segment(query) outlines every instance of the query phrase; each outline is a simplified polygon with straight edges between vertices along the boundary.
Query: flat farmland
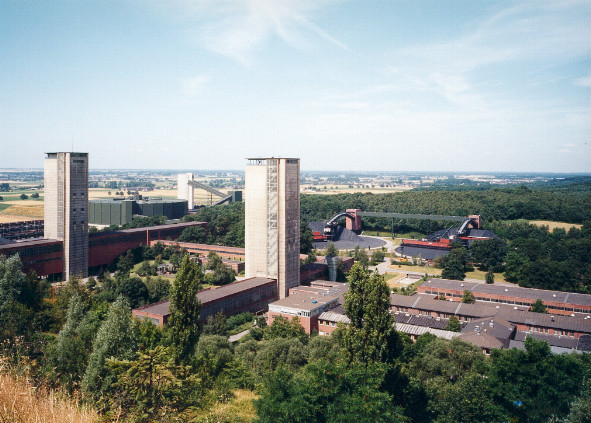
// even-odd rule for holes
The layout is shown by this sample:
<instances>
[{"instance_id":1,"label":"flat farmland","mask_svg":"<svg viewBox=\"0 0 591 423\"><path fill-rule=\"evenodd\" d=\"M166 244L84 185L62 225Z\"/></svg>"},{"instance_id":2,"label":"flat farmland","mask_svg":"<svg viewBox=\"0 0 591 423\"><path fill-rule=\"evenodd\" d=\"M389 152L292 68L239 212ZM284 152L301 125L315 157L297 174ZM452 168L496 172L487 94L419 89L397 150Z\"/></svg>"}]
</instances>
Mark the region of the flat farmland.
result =
<instances>
[{"instance_id":1,"label":"flat farmland","mask_svg":"<svg viewBox=\"0 0 591 423\"><path fill-rule=\"evenodd\" d=\"M529 221L529 223L538 226L548 226L549 231L552 232L553 230L557 228L561 228L567 231L572 228L574 228L581 229L583 225L579 224L574 224L563 222L557 222L538 220L534 220L536 221Z\"/></svg>"}]
</instances>

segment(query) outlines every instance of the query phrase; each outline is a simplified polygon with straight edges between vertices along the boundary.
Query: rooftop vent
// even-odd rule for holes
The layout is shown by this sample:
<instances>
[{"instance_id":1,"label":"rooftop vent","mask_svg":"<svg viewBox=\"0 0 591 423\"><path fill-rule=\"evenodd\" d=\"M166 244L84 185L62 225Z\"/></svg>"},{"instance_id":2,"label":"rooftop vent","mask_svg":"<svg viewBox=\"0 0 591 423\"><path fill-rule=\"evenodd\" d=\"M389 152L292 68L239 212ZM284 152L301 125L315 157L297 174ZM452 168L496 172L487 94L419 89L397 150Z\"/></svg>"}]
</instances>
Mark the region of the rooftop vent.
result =
<instances>
[{"instance_id":1,"label":"rooftop vent","mask_svg":"<svg viewBox=\"0 0 591 423\"><path fill-rule=\"evenodd\" d=\"M514 307L514 310L518 310L518 307Z\"/></svg>"},{"instance_id":2,"label":"rooftop vent","mask_svg":"<svg viewBox=\"0 0 591 423\"><path fill-rule=\"evenodd\" d=\"M556 297L556 294L553 294L553 297Z\"/></svg>"},{"instance_id":3,"label":"rooftop vent","mask_svg":"<svg viewBox=\"0 0 591 423\"><path fill-rule=\"evenodd\" d=\"M463 283L459 286L464 287L464 284Z\"/></svg>"},{"instance_id":4,"label":"rooftop vent","mask_svg":"<svg viewBox=\"0 0 591 423\"><path fill-rule=\"evenodd\" d=\"M508 289L506 287L504 291L507 292L508 292Z\"/></svg>"}]
</instances>

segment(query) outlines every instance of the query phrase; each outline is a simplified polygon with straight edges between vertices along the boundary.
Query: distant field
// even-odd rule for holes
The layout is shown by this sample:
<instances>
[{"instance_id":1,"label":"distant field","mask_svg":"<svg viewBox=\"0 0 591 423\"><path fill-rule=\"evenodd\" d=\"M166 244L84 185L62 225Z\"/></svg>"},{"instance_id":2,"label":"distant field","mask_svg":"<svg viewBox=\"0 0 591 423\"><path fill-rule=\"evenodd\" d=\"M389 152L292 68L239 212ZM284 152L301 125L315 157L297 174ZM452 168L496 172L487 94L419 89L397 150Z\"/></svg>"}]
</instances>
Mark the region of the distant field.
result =
<instances>
[{"instance_id":1,"label":"distant field","mask_svg":"<svg viewBox=\"0 0 591 423\"><path fill-rule=\"evenodd\" d=\"M322 195L331 194L358 193L368 193L381 194L407 191L413 189L410 187L383 187L365 188L359 187L351 188L347 185L326 185L326 190L324 189L324 185L301 185L301 192L307 194L324 194Z\"/></svg>"},{"instance_id":2,"label":"distant field","mask_svg":"<svg viewBox=\"0 0 591 423\"><path fill-rule=\"evenodd\" d=\"M429 275L440 276L442 270L434 267L413 266L399 265L392 265L388 268L399 271L404 271L422 273L428 273ZM474 271L466 273L466 279L473 279L481 281L485 281L486 272L475 269ZM494 278L495 282L506 282L502 274L503 273L495 273Z\"/></svg>"},{"instance_id":3,"label":"distant field","mask_svg":"<svg viewBox=\"0 0 591 423\"><path fill-rule=\"evenodd\" d=\"M551 232L555 229L558 228L562 228L566 230L567 231L573 227L578 229L582 228L582 224L574 224L562 222L557 222L537 220L535 221L529 221L529 223L538 226L548 226L549 231Z\"/></svg>"},{"instance_id":4,"label":"distant field","mask_svg":"<svg viewBox=\"0 0 591 423\"><path fill-rule=\"evenodd\" d=\"M24 204L16 203L19 205L10 204L6 204L8 207L0 211L0 223L7 223L28 220L43 219L44 213L43 203L38 201L33 201L29 203L26 200L21 202Z\"/></svg>"}]
</instances>

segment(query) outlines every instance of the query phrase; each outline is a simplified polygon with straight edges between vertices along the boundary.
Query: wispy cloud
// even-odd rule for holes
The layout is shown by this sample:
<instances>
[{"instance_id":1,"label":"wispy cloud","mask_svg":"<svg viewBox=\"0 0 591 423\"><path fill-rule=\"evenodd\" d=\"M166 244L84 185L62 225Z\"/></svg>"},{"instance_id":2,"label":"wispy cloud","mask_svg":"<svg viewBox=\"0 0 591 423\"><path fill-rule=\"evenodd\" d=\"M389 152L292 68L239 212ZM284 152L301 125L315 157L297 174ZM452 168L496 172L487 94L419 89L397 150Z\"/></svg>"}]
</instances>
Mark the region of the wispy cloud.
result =
<instances>
[{"instance_id":1,"label":"wispy cloud","mask_svg":"<svg viewBox=\"0 0 591 423\"><path fill-rule=\"evenodd\" d=\"M188 97L194 97L201 93L201 92L206 85L209 84L211 77L204 75L199 75L194 77L184 78L181 81L182 90L184 95Z\"/></svg>"},{"instance_id":2,"label":"wispy cloud","mask_svg":"<svg viewBox=\"0 0 591 423\"><path fill-rule=\"evenodd\" d=\"M273 37L277 37L292 47L299 49L311 48L319 38L341 49L350 51L349 47L315 24L310 16L329 2L317 0L212 0L180 1L176 2L195 24L194 34L199 42L213 52L232 58L243 64L252 64L255 53Z\"/></svg>"},{"instance_id":3,"label":"wispy cloud","mask_svg":"<svg viewBox=\"0 0 591 423\"><path fill-rule=\"evenodd\" d=\"M591 75L589 75L589 76L577 79L575 82L576 85L586 87L591 87Z\"/></svg>"},{"instance_id":4,"label":"wispy cloud","mask_svg":"<svg viewBox=\"0 0 591 423\"><path fill-rule=\"evenodd\" d=\"M588 29L591 6L590 2L574 2L551 3L529 2L520 4L501 10L475 30L458 37L431 43L410 46L393 52L388 65L394 71L392 75L418 90L427 90L438 94L453 104L464 107L486 108L497 104L490 104L496 93L490 88L503 80L504 76L495 76L499 70L506 72L514 68L513 82L524 85L536 85L550 82L544 70L556 66L563 66L565 62L576 60L591 55L591 33ZM538 72L522 73L520 67L525 65L539 68ZM591 78L582 78L578 84L587 86ZM486 80L472 77L476 73L486 74ZM486 92L494 94L485 98Z\"/></svg>"}]
</instances>

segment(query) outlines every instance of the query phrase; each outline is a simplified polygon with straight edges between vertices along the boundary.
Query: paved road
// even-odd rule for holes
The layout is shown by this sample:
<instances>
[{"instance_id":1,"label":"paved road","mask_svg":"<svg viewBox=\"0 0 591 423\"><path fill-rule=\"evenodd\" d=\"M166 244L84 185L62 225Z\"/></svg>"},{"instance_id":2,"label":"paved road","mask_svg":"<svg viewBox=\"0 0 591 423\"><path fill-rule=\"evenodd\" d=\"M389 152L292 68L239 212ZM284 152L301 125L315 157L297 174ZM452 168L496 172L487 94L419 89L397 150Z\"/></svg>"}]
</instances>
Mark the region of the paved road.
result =
<instances>
[{"instance_id":1,"label":"paved road","mask_svg":"<svg viewBox=\"0 0 591 423\"><path fill-rule=\"evenodd\" d=\"M235 335L229 336L228 340L229 340L230 343L236 342L237 341L250 332L250 329L248 329Z\"/></svg>"}]
</instances>

